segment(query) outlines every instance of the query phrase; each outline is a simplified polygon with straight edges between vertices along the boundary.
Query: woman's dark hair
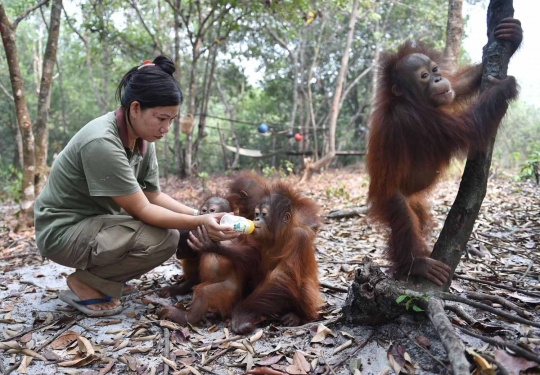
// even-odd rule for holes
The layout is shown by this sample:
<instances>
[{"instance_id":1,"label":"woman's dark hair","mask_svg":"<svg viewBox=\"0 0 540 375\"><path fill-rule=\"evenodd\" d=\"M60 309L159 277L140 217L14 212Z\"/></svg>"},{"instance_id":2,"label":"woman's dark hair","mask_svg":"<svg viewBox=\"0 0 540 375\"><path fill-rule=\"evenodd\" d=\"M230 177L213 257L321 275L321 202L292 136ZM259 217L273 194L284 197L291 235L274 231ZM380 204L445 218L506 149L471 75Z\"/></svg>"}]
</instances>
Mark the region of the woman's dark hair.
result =
<instances>
[{"instance_id":1,"label":"woman's dark hair","mask_svg":"<svg viewBox=\"0 0 540 375\"><path fill-rule=\"evenodd\" d=\"M126 117L129 122L129 113L131 103L135 101L139 102L142 109L166 106L175 106L181 104L183 100L182 93L179 84L173 76L175 70L175 66L172 60L162 55L155 58L151 64L147 63L139 66L134 67L125 74L117 88L116 93L116 97L119 102L126 113Z\"/></svg>"}]
</instances>

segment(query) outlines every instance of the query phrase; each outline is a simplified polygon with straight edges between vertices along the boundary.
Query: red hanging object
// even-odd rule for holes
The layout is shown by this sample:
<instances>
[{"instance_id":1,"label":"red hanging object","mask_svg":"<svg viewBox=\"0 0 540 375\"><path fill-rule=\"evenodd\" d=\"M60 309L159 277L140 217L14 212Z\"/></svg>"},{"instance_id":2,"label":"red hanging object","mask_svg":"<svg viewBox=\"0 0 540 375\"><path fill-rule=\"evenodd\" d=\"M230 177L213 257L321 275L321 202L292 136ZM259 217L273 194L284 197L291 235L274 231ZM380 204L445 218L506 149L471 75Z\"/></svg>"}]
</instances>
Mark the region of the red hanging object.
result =
<instances>
[{"instance_id":1,"label":"red hanging object","mask_svg":"<svg viewBox=\"0 0 540 375\"><path fill-rule=\"evenodd\" d=\"M302 141L303 139L303 135L299 133L297 133L294 135L294 139L298 142Z\"/></svg>"}]
</instances>

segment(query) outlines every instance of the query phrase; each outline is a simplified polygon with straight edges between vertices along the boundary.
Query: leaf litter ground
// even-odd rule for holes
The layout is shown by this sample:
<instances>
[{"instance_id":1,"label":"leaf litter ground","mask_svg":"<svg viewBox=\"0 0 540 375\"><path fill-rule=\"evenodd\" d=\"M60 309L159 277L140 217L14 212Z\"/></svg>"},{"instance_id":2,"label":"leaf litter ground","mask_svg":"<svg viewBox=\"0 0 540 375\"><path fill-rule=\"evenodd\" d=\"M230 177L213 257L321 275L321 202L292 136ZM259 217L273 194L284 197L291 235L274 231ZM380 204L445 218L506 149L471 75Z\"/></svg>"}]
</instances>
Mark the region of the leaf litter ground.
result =
<instances>
[{"instance_id":1,"label":"leaf litter ground","mask_svg":"<svg viewBox=\"0 0 540 375\"><path fill-rule=\"evenodd\" d=\"M77 313L58 299L59 291L66 288L65 278L72 270L41 258L36 248L33 230L13 233L15 206L3 205L0 226L0 374L9 371L32 374L239 374L251 369L258 373L291 374L374 374L397 373L436 374L445 373L448 364L445 352L430 322L419 313L405 314L396 321L375 326L348 326L337 322L357 265L368 254L384 268L386 264L383 255L385 232L371 226L364 214L342 219L327 219L315 243L322 293L326 302L319 321L300 327L281 327L278 322L265 321L251 336L236 337L220 319L208 320L196 326L181 327L171 322L159 320L155 310L164 305L189 302L191 295L172 300L159 298L155 293L158 288L169 284L182 271L175 257L137 280L138 293L123 298L124 310L120 315L104 318L90 318ZM452 284L452 293L466 296L473 292L502 297L523 309L537 322L540 303L540 274L538 254L540 239L540 188L528 182L519 184L504 175L490 180L486 197L464 256ZM362 206L365 202L368 181L364 172L356 167L316 174L311 182L299 188L321 206L322 214ZM540 332L538 328L502 320L495 315L462 305L471 320L467 323L461 313L449 312L451 322L497 340L518 344L536 354L540 354ZM471 368L493 374L497 363L512 373L535 370L537 364L460 332L470 354ZM204 195L227 185L227 176L214 176L203 191L200 181L162 180L163 190L185 204L197 206ZM458 189L459 181L451 178L440 183L432 195L435 223L434 242ZM483 303L502 309L500 303L484 299ZM299 178L292 176L284 179L296 184Z\"/></svg>"}]
</instances>

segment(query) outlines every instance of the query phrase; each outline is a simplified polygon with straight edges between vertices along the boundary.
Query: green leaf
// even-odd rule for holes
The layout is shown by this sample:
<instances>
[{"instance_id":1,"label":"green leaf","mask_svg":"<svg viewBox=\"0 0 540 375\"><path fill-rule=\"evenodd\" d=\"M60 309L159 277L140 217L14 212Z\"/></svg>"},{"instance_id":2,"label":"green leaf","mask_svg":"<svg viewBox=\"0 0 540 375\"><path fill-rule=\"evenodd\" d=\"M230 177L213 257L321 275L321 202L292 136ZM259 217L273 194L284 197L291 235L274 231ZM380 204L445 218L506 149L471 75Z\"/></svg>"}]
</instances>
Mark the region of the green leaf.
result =
<instances>
[{"instance_id":1,"label":"green leaf","mask_svg":"<svg viewBox=\"0 0 540 375\"><path fill-rule=\"evenodd\" d=\"M413 310L416 312L420 312L424 311L424 310L416 305L413 305Z\"/></svg>"},{"instance_id":2,"label":"green leaf","mask_svg":"<svg viewBox=\"0 0 540 375\"><path fill-rule=\"evenodd\" d=\"M406 298L410 298L409 297L408 295L401 295L396 299L396 303L398 303L398 304L405 300Z\"/></svg>"},{"instance_id":3,"label":"green leaf","mask_svg":"<svg viewBox=\"0 0 540 375\"><path fill-rule=\"evenodd\" d=\"M361 370L362 368L362 362L361 358L357 358L352 360L351 360L349 364L349 368L352 374L356 369Z\"/></svg>"},{"instance_id":4,"label":"green leaf","mask_svg":"<svg viewBox=\"0 0 540 375\"><path fill-rule=\"evenodd\" d=\"M405 306L407 311L408 310L409 310L411 303L415 300L412 298L408 300Z\"/></svg>"}]
</instances>

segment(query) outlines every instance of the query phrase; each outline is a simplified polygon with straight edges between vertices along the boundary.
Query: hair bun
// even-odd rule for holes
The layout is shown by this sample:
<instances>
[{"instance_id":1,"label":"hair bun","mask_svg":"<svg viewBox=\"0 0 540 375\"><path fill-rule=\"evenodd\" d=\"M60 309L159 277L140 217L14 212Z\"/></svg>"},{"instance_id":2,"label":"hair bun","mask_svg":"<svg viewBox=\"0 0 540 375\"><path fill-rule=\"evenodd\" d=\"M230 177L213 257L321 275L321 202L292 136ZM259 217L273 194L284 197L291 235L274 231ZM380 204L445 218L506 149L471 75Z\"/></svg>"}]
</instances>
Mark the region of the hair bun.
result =
<instances>
[{"instance_id":1,"label":"hair bun","mask_svg":"<svg viewBox=\"0 0 540 375\"><path fill-rule=\"evenodd\" d=\"M162 55L156 57L153 61L153 63L167 73L171 75L175 72L176 68L174 63L169 57Z\"/></svg>"}]
</instances>

